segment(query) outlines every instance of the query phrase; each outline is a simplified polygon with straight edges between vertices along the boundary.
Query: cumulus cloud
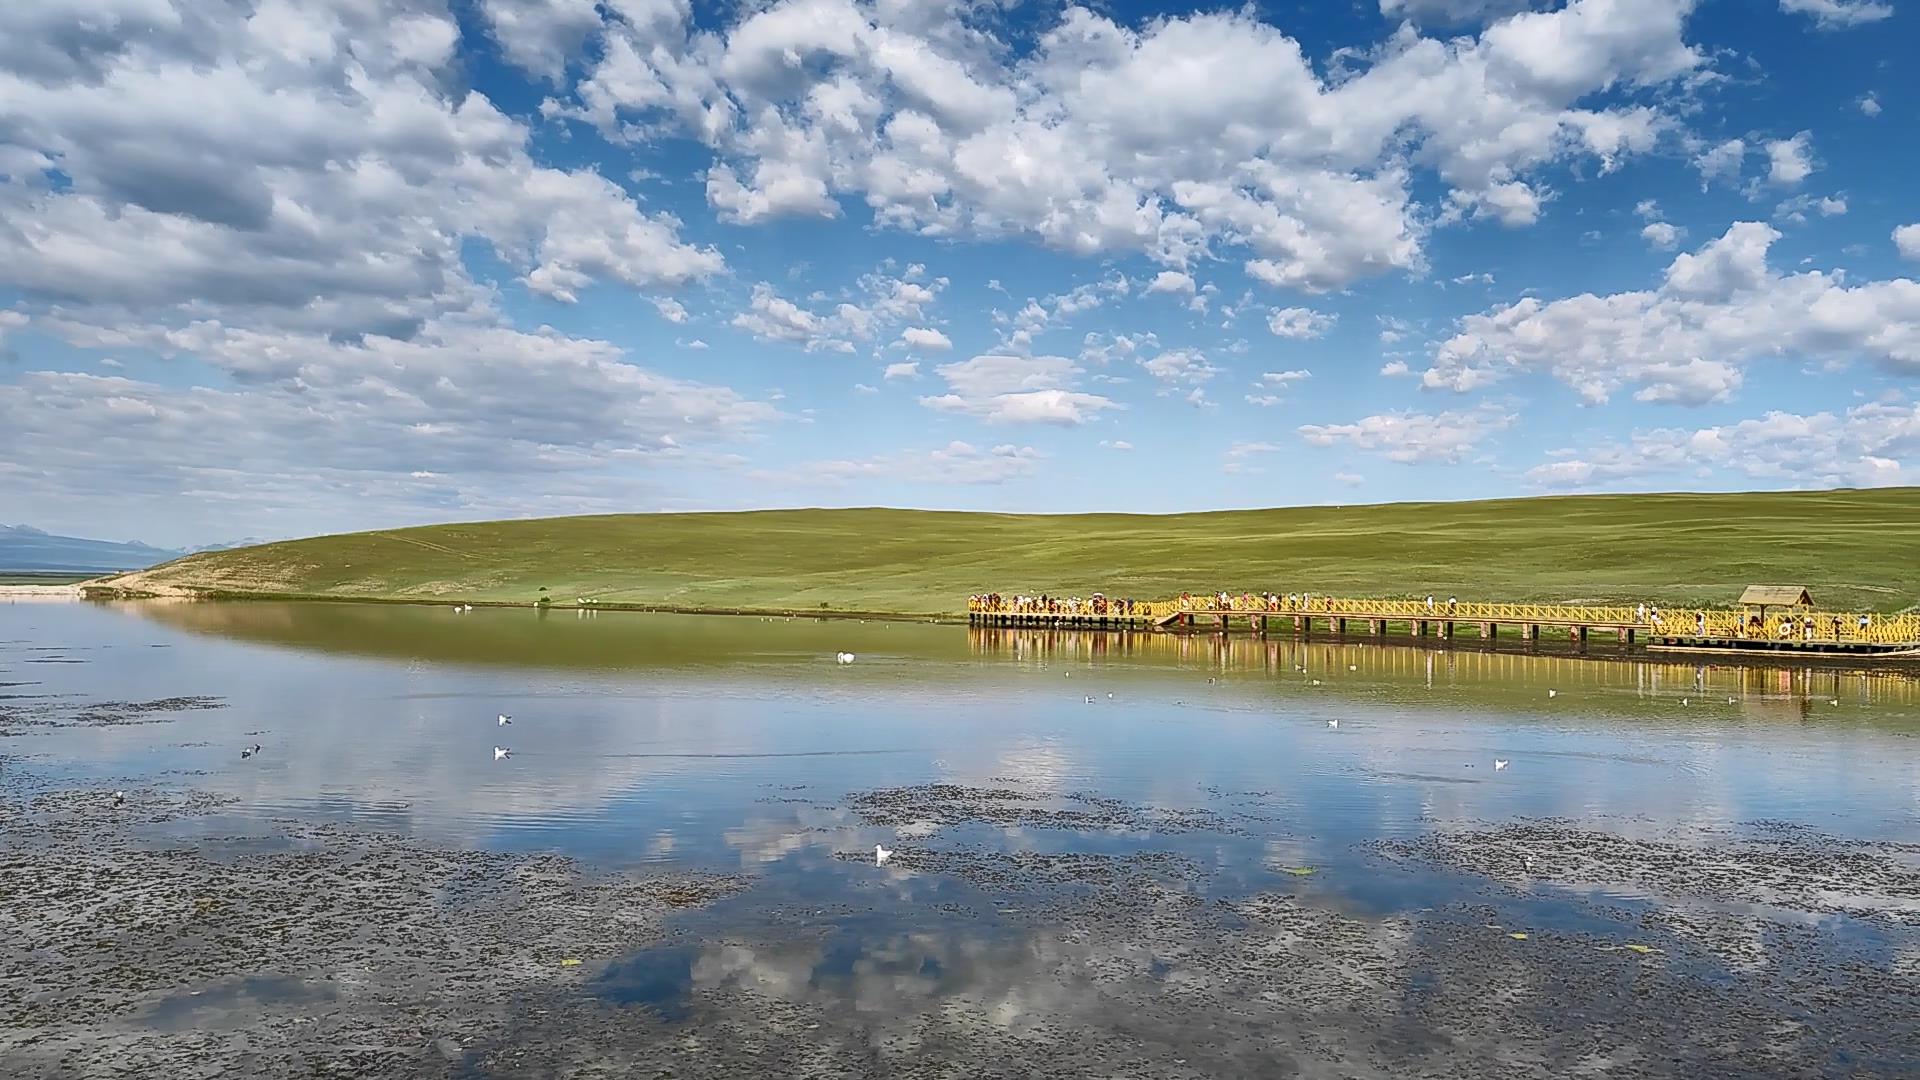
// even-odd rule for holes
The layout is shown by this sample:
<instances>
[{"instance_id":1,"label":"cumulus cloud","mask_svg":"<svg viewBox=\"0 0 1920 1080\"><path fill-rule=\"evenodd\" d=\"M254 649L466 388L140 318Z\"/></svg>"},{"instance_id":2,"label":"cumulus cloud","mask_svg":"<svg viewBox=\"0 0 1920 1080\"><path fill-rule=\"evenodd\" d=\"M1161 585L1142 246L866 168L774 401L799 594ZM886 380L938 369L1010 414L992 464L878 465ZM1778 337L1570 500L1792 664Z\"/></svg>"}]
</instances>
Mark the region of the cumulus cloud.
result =
<instances>
[{"instance_id":1,"label":"cumulus cloud","mask_svg":"<svg viewBox=\"0 0 1920 1080\"><path fill-rule=\"evenodd\" d=\"M918 378L920 365L918 361L889 363L883 371L883 378L889 381Z\"/></svg>"},{"instance_id":2,"label":"cumulus cloud","mask_svg":"<svg viewBox=\"0 0 1920 1080\"><path fill-rule=\"evenodd\" d=\"M1920 222L1896 227L1892 233L1892 238L1900 255L1907 260L1920 261Z\"/></svg>"},{"instance_id":3,"label":"cumulus cloud","mask_svg":"<svg viewBox=\"0 0 1920 1080\"><path fill-rule=\"evenodd\" d=\"M1790 187L1800 185L1815 169L1811 156L1811 133L1803 131L1788 139L1767 141L1764 146L1769 158L1769 182L1777 186Z\"/></svg>"},{"instance_id":4,"label":"cumulus cloud","mask_svg":"<svg viewBox=\"0 0 1920 1080\"><path fill-rule=\"evenodd\" d=\"M1192 294L1196 291L1196 284L1192 276L1180 271L1166 270L1158 273L1144 291L1149 294L1161 293Z\"/></svg>"},{"instance_id":5,"label":"cumulus cloud","mask_svg":"<svg viewBox=\"0 0 1920 1080\"><path fill-rule=\"evenodd\" d=\"M1330 331L1337 320L1337 316L1318 312L1308 308L1292 307L1274 311L1269 316L1268 327L1275 336L1292 339L1311 339L1323 336Z\"/></svg>"},{"instance_id":6,"label":"cumulus cloud","mask_svg":"<svg viewBox=\"0 0 1920 1080\"><path fill-rule=\"evenodd\" d=\"M1147 374L1164 383L1183 384L1198 384L1211 380L1218 372L1218 368L1211 364L1201 350L1193 348L1181 348L1163 351L1148 359L1143 359L1140 364Z\"/></svg>"},{"instance_id":7,"label":"cumulus cloud","mask_svg":"<svg viewBox=\"0 0 1920 1080\"><path fill-rule=\"evenodd\" d=\"M1237 258L1254 277L1288 289L1333 290L1365 276L1420 268L1425 228L1408 192L1420 171L1436 176L1459 206L1517 224L1537 216L1542 194L1530 173L1569 156L1596 159L1604 170L1648 149L1674 122L1654 105L1597 105L1586 100L1614 88L1668 87L1695 74L1706 61L1683 37L1692 0L1578 0L1553 10L1519 12L1474 36L1428 37L1407 28L1370 54L1343 53L1327 75L1296 41L1247 11L1188 13L1130 28L1086 7L1066 7L1018 48L998 36L991 20L959 21L918 5L787 0L749 7L731 24L697 28L686 4L607 4L595 61L572 94L548 111L592 122L611 138L642 140L670 130L704 141L721 159L707 174L707 198L725 218L748 223L783 214L838 215L841 200L862 200L879 225L938 237L1027 235L1071 253L1143 253L1178 273L1208 254ZM1508 13L1526 4L1391 3L1389 15ZM1194 71L1234 71L1234 79L1192 78Z\"/></svg>"},{"instance_id":8,"label":"cumulus cloud","mask_svg":"<svg viewBox=\"0 0 1920 1080\"><path fill-rule=\"evenodd\" d=\"M1858 406L1842 413L1822 412L1807 415L1778 411L1730 424L1693 429L1659 429L1634 432L1629 438L1579 450L1563 450L1526 473L1527 481L1537 486L1564 489L1593 488L1666 476L1694 477L1717 469L1787 487L1880 486L1915 483L1920 477L1920 405L1876 403Z\"/></svg>"},{"instance_id":9,"label":"cumulus cloud","mask_svg":"<svg viewBox=\"0 0 1920 1080\"><path fill-rule=\"evenodd\" d=\"M1698 250L1677 255L1655 288L1601 296L1592 293L1549 302L1535 297L1461 321L1459 332L1440 347L1422 378L1426 387L1462 391L1483 387L1515 371L1544 372L1570 385L1589 403L1603 403L1621 387L1634 386L1638 400L1699 404L1723 400L1739 387L1741 365L1766 357L1793 357L1826 361L1865 357L1902 371L1920 371L1920 283L1904 278L1853 283L1819 270L1780 275L1768 265L1768 251L1781 234L1765 223L1741 222Z\"/></svg>"},{"instance_id":10,"label":"cumulus cloud","mask_svg":"<svg viewBox=\"0 0 1920 1080\"><path fill-rule=\"evenodd\" d=\"M1072 389L1080 370L1072 360L1064 357L985 354L938 366L935 370L948 384L948 393L921 397L921 404L933 410L971 415L992 423L1013 424L1032 423L1077 426L1094 420L1100 412L1121 407L1106 397Z\"/></svg>"},{"instance_id":11,"label":"cumulus cloud","mask_svg":"<svg viewBox=\"0 0 1920 1080\"><path fill-rule=\"evenodd\" d=\"M807 351L853 352L857 343L870 342L907 321L920 319L949 281L944 276L925 283L876 273L861 276L856 291L824 311L815 311L779 294L771 284L763 282L753 287L747 306L729 322L762 341L801 345ZM952 344L936 330L909 329L901 337L908 344L936 341ZM921 348L939 347L920 343Z\"/></svg>"},{"instance_id":12,"label":"cumulus cloud","mask_svg":"<svg viewBox=\"0 0 1920 1080\"><path fill-rule=\"evenodd\" d=\"M1819 29L1830 31L1844 29L1890 18L1894 12L1891 5L1877 0L1780 0L1780 8L1783 12L1810 15Z\"/></svg>"},{"instance_id":13,"label":"cumulus cloud","mask_svg":"<svg viewBox=\"0 0 1920 1080\"><path fill-rule=\"evenodd\" d=\"M752 478L786 484L836 486L881 481L958 485L993 485L1031 476L1044 456L1033 447L1005 444L983 449L958 439L942 447L924 451L905 451L858 459L840 459L806 462L780 470L758 470L749 474Z\"/></svg>"},{"instance_id":14,"label":"cumulus cloud","mask_svg":"<svg viewBox=\"0 0 1920 1080\"><path fill-rule=\"evenodd\" d=\"M1685 229L1663 221L1652 221L1642 228L1640 235L1654 247L1661 250L1673 250L1685 233Z\"/></svg>"},{"instance_id":15,"label":"cumulus cloud","mask_svg":"<svg viewBox=\"0 0 1920 1080\"><path fill-rule=\"evenodd\" d=\"M1861 113L1869 117L1877 117L1882 111L1882 107L1875 92L1869 92L1857 100L1857 107Z\"/></svg>"},{"instance_id":16,"label":"cumulus cloud","mask_svg":"<svg viewBox=\"0 0 1920 1080\"><path fill-rule=\"evenodd\" d=\"M99 13L98 34L61 36L71 20L40 22L20 4L0 15L0 84L0 220L0 286L114 323L135 312L152 321L217 318L231 325L404 336L430 318L485 302L460 258L462 243L480 242L520 272L526 288L566 303L600 279L640 288L672 287L716 275L726 267L718 251L683 242L675 217L645 211L617 186L591 170L548 168L528 153L529 130L455 75L456 22L432 0L222 3L153 0Z\"/></svg>"},{"instance_id":17,"label":"cumulus cloud","mask_svg":"<svg viewBox=\"0 0 1920 1080\"><path fill-rule=\"evenodd\" d=\"M1388 460L1409 464L1424 462L1459 464L1491 435L1512 426L1517 416L1490 410L1451 411L1434 414L1406 411L1372 415L1347 424L1305 425L1298 428L1299 437L1311 445L1327 447L1343 445L1382 456Z\"/></svg>"},{"instance_id":18,"label":"cumulus cloud","mask_svg":"<svg viewBox=\"0 0 1920 1080\"><path fill-rule=\"evenodd\" d=\"M1701 175L1702 191L1716 180L1736 180L1741 173L1747 149L1746 143L1738 138L1729 139L1697 153L1692 159L1692 163Z\"/></svg>"},{"instance_id":19,"label":"cumulus cloud","mask_svg":"<svg viewBox=\"0 0 1920 1080\"><path fill-rule=\"evenodd\" d=\"M1499 19L1523 11L1554 6L1550 0L1380 0L1379 8L1383 16L1444 25L1453 25Z\"/></svg>"},{"instance_id":20,"label":"cumulus cloud","mask_svg":"<svg viewBox=\"0 0 1920 1080\"><path fill-rule=\"evenodd\" d=\"M937 329L913 327L903 331L900 340L902 344L910 348L925 351L949 351L952 347L952 341L947 335Z\"/></svg>"}]
</instances>

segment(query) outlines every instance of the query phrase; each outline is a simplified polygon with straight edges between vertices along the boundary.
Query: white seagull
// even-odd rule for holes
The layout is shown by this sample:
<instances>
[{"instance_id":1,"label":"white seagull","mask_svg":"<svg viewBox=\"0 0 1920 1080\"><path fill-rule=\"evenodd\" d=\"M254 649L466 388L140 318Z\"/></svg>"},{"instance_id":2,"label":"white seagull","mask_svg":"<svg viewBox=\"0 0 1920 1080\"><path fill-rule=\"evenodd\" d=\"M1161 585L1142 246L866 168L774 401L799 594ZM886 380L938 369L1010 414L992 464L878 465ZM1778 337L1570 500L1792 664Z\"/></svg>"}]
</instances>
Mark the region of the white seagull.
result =
<instances>
[{"instance_id":1,"label":"white seagull","mask_svg":"<svg viewBox=\"0 0 1920 1080\"><path fill-rule=\"evenodd\" d=\"M1336 718L1326 720L1328 729L1337 729L1339 726L1339 720Z\"/></svg>"},{"instance_id":2,"label":"white seagull","mask_svg":"<svg viewBox=\"0 0 1920 1080\"><path fill-rule=\"evenodd\" d=\"M1681 702L1684 707L1690 705L1690 699L1683 697L1682 702Z\"/></svg>"},{"instance_id":3,"label":"white seagull","mask_svg":"<svg viewBox=\"0 0 1920 1080\"><path fill-rule=\"evenodd\" d=\"M1548 693L1549 699L1557 697L1557 689L1550 689Z\"/></svg>"},{"instance_id":4,"label":"white seagull","mask_svg":"<svg viewBox=\"0 0 1920 1080\"><path fill-rule=\"evenodd\" d=\"M1495 771L1506 770L1509 766L1510 762L1505 759L1495 759L1494 764Z\"/></svg>"},{"instance_id":5,"label":"white seagull","mask_svg":"<svg viewBox=\"0 0 1920 1080\"><path fill-rule=\"evenodd\" d=\"M241 752L241 757L243 760L251 757L257 754L261 751L261 746L257 743L245 748Z\"/></svg>"},{"instance_id":6,"label":"white seagull","mask_svg":"<svg viewBox=\"0 0 1920 1080\"><path fill-rule=\"evenodd\" d=\"M875 852L875 859L876 865L884 865L894 854L893 850L887 849L880 845L876 845Z\"/></svg>"},{"instance_id":7,"label":"white seagull","mask_svg":"<svg viewBox=\"0 0 1920 1080\"><path fill-rule=\"evenodd\" d=\"M462 608L463 613L467 612L471 612L473 608L471 604L464 604Z\"/></svg>"},{"instance_id":8,"label":"white seagull","mask_svg":"<svg viewBox=\"0 0 1920 1080\"><path fill-rule=\"evenodd\" d=\"M495 761L501 760L509 757L511 752L510 748L495 746L493 749L493 757Z\"/></svg>"},{"instance_id":9,"label":"white seagull","mask_svg":"<svg viewBox=\"0 0 1920 1080\"><path fill-rule=\"evenodd\" d=\"M1349 665L1348 671L1352 672L1357 672L1357 665Z\"/></svg>"},{"instance_id":10,"label":"white seagull","mask_svg":"<svg viewBox=\"0 0 1920 1080\"><path fill-rule=\"evenodd\" d=\"M852 664L855 660L855 655L849 652L842 651L836 654L836 662L842 665L847 665Z\"/></svg>"},{"instance_id":11,"label":"white seagull","mask_svg":"<svg viewBox=\"0 0 1920 1080\"><path fill-rule=\"evenodd\" d=\"M512 716L503 713L498 715L497 720L497 726L509 726L512 722Z\"/></svg>"},{"instance_id":12,"label":"white seagull","mask_svg":"<svg viewBox=\"0 0 1920 1080\"><path fill-rule=\"evenodd\" d=\"M119 807L124 805L126 798L124 791L116 791L112 794L115 807Z\"/></svg>"}]
</instances>

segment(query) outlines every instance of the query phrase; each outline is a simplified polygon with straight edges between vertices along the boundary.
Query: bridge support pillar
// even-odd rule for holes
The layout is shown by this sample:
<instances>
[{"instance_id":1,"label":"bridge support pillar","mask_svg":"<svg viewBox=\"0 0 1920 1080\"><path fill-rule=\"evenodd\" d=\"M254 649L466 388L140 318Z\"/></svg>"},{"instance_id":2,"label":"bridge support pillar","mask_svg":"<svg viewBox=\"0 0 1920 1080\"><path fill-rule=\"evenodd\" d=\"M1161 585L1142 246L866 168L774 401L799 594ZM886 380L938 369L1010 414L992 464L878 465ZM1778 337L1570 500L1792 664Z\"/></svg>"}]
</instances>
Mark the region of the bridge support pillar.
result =
<instances>
[{"instance_id":1,"label":"bridge support pillar","mask_svg":"<svg viewBox=\"0 0 1920 1080\"><path fill-rule=\"evenodd\" d=\"M1387 621L1383 619L1377 619L1375 620L1369 620L1369 633L1374 636L1379 637L1386 636Z\"/></svg>"},{"instance_id":2,"label":"bridge support pillar","mask_svg":"<svg viewBox=\"0 0 1920 1080\"><path fill-rule=\"evenodd\" d=\"M1574 634L1575 639L1583 646L1588 643L1589 631L1589 627L1583 625L1576 628Z\"/></svg>"},{"instance_id":3,"label":"bridge support pillar","mask_svg":"<svg viewBox=\"0 0 1920 1080\"><path fill-rule=\"evenodd\" d=\"M1447 621L1442 624L1442 635L1445 640L1452 640L1455 634L1456 624L1451 621Z\"/></svg>"},{"instance_id":4,"label":"bridge support pillar","mask_svg":"<svg viewBox=\"0 0 1920 1080\"><path fill-rule=\"evenodd\" d=\"M1414 632L1416 636L1424 637L1428 635L1430 627L1428 622L1424 620L1416 620L1414 623Z\"/></svg>"},{"instance_id":5,"label":"bridge support pillar","mask_svg":"<svg viewBox=\"0 0 1920 1080\"><path fill-rule=\"evenodd\" d=\"M1522 624L1522 636L1524 640L1537 642L1540 634L1540 628L1538 624Z\"/></svg>"},{"instance_id":6,"label":"bridge support pillar","mask_svg":"<svg viewBox=\"0 0 1920 1080\"><path fill-rule=\"evenodd\" d=\"M1295 633L1304 636L1308 631L1310 624L1310 620L1297 615L1293 617L1293 628Z\"/></svg>"},{"instance_id":7,"label":"bridge support pillar","mask_svg":"<svg viewBox=\"0 0 1920 1080\"><path fill-rule=\"evenodd\" d=\"M1623 645L1631 644L1633 640L1633 633L1631 629L1623 627L1617 630L1618 642Z\"/></svg>"},{"instance_id":8,"label":"bridge support pillar","mask_svg":"<svg viewBox=\"0 0 1920 1080\"><path fill-rule=\"evenodd\" d=\"M1495 639L1497 630L1497 624L1490 622L1482 622L1480 625L1480 635L1482 639L1489 640Z\"/></svg>"},{"instance_id":9,"label":"bridge support pillar","mask_svg":"<svg viewBox=\"0 0 1920 1080\"><path fill-rule=\"evenodd\" d=\"M1333 620L1336 635L1344 636L1347 632L1347 620L1344 618L1338 618Z\"/></svg>"}]
</instances>

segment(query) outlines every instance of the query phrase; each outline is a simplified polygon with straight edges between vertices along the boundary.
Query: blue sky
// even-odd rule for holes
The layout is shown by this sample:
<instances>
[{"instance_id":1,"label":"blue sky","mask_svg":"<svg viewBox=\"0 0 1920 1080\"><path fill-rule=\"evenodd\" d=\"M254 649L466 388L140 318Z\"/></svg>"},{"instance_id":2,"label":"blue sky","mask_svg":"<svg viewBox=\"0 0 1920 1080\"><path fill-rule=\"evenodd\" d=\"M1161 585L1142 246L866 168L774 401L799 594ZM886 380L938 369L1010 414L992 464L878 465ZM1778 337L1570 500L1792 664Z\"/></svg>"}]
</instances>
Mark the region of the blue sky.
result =
<instances>
[{"instance_id":1,"label":"blue sky","mask_svg":"<svg viewBox=\"0 0 1920 1080\"><path fill-rule=\"evenodd\" d=\"M1915 12L1902 0L1386 0L1240 7L812 0L716 7L663 0L26 0L0 14L0 521L169 544L526 514L819 505L1144 511L1585 491L1859 486L1920 483L1920 221Z\"/></svg>"}]
</instances>

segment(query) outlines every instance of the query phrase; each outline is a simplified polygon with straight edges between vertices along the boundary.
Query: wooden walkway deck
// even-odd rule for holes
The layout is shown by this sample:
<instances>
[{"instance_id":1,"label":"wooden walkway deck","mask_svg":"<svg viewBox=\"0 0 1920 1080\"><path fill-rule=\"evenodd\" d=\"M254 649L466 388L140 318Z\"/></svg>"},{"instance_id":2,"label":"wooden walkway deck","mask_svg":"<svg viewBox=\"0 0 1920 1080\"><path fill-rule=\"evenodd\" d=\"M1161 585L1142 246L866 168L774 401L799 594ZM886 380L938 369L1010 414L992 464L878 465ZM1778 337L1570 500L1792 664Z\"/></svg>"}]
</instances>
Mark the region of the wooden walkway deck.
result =
<instances>
[{"instance_id":1,"label":"wooden walkway deck","mask_svg":"<svg viewBox=\"0 0 1920 1080\"><path fill-rule=\"evenodd\" d=\"M1857 613L1800 611L1771 615L1756 625L1744 611L1718 609L1663 610L1650 606L1587 606L1310 597L1301 602L1250 597L1198 597L1124 605L1102 601L1026 601L995 603L974 599L969 603L969 621L976 625L1046 629L1153 630L1175 632L1231 632L1353 635L1451 639L1470 630L1481 640L1494 641L1505 635L1532 642L1554 637L1583 645L1594 638L1662 650L1754 654L1804 654L1878 656L1920 656L1920 615L1883 616Z\"/></svg>"}]
</instances>

